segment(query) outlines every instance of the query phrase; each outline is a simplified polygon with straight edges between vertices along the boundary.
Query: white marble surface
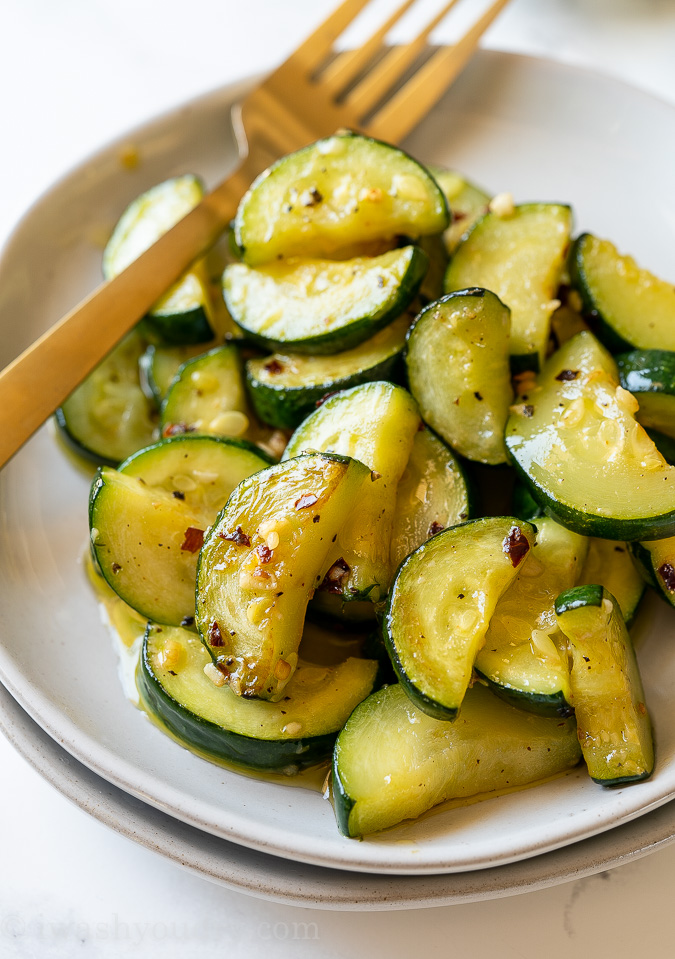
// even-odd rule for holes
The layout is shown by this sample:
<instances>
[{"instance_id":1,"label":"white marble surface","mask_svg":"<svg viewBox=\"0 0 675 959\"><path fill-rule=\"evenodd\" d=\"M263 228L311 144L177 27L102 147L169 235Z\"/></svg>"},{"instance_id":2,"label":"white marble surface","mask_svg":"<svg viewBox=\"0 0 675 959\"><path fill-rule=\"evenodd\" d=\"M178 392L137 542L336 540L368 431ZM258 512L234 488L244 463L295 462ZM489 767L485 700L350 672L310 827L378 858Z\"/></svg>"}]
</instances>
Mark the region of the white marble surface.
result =
<instances>
[{"instance_id":1,"label":"white marble surface","mask_svg":"<svg viewBox=\"0 0 675 959\"><path fill-rule=\"evenodd\" d=\"M103 827L63 799L0 739L3 789L0 798L0 958L17 957L217 956L393 957L419 952L483 959L498 950L505 959L533 959L543 947L549 959L560 959L579 949L618 959L639 954L661 959L674 954L670 939L675 846L609 873L511 899L396 914L342 914L278 906L229 892L187 873ZM171 0L15 0L3 3L0 87L3 91L0 211L0 242L34 197L74 162L106 140L176 102L246 74L259 72L285 56L333 4L314 0L194 0L189 4ZM486 39L486 45L562 59L613 74L675 102L675 3L671 0L514 0ZM481 7L481 0L463 0L471 8Z\"/></svg>"}]
</instances>

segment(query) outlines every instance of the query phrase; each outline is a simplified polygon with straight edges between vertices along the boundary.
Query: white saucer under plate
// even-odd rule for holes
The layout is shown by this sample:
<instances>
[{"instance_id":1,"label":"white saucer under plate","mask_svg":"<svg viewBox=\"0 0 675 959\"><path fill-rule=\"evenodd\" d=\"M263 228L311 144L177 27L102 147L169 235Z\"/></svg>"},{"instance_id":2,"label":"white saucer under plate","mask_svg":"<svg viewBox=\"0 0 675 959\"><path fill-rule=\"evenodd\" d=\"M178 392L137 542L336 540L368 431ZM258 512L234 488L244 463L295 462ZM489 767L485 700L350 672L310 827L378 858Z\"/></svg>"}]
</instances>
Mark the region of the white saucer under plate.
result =
<instances>
[{"instance_id":1,"label":"white saucer under plate","mask_svg":"<svg viewBox=\"0 0 675 959\"><path fill-rule=\"evenodd\" d=\"M377 911L438 906L481 901L525 893L582 878L643 857L675 841L675 803L670 803L628 824L564 848L512 864L460 874L425 876L380 876L314 866L269 855L218 838L173 819L103 780L68 754L30 718L0 684L0 730L32 767L63 795L93 817L128 838L195 873L224 886L255 897L292 905L337 910Z\"/></svg>"},{"instance_id":2,"label":"white saucer under plate","mask_svg":"<svg viewBox=\"0 0 675 959\"><path fill-rule=\"evenodd\" d=\"M128 703L118 680L115 657L80 563L87 537L86 509L89 478L61 453L47 427L26 446L0 475L0 679L30 716L72 756L117 787L181 821L225 840L301 863L381 874L465 873L532 857L589 837L651 812L675 795L675 643L675 618L666 604L649 604L640 658L658 742L658 766L651 781L612 791L594 785L582 769L533 789L434 814L359 843L338 834L332 810L318 792L252 779L210 764L178 746ZM405 145L423 161L456 167L494 192L510 190L518 200L568 200L574 207L578 227L609 237L656 272L668 276L675 239L675 184L671 167L675 149L675 108L618 82L560 64L501 53L482 52ZM245 83L206 95L129 133L62 179L27 213L7 245L0 266L0 362L6 362L94 286L100 277L101 241L127 202L148 186L176 173L194 171L213 184L235 161L227 109L245 87ZM141 162L132 170L121 161L132 145ZM470 888L475 881L464 875L457 883Z\"/></svg>"}]
</instances>

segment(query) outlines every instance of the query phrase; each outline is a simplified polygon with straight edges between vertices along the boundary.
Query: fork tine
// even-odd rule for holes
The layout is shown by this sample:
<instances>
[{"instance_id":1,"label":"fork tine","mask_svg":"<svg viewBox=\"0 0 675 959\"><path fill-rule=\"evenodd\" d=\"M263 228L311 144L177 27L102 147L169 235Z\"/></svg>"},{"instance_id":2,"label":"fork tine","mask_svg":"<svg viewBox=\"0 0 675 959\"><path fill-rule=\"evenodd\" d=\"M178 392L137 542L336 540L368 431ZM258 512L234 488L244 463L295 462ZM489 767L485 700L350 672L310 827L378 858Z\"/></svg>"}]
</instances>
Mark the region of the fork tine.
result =
<instances>
[{"instance_id":1,"label":"fork tine","mask_svg":"<svg viewBox=\"0 0 675 959\"><path fill-rule=\"evenodd\" d=\"M362 117L378 103L402 75L424 48L429 35L455 4L459 0L448 0L441 9L410 43L392 48L386 56L350 93L345 100L346 106Z\"/></svg>"},{"instance_id":2,"label":"fork tine","mask_svg":"<svg viewBox=\"0 0 675 959\"><path fill-rule=\"evenodd\" d=\"M376 114L368 124L368 133L376 137L385 137L398 143L432 107L466 64L479 43L480 38L509 0L496 0L453 47L441 47Z\"/></svg>"},{"instance_id":3,"label":"fork tine","mask_svg":"<svg viewBox=\"0 0 675 959\"><path fill-rule=\"evenodd\" d=\"M369 39L356 49L343 52L331 63L321 75L320 82L336 96L345 89L371 61L380 49L387 34L416 0L405 0L372 35Z\"/></svg>"},{"instance_id":4,"label":"fork tine","mask_svg":"<svg viewBox=\"0 0 675 959\"><path fill-rule=\"evenodd\" d=\"M319 68L331 50L335 40L367 5L371 0L344 0L334 12L318 26L316 30L291 54L284 65L292 63L302 66L310 72Z\"/></svg>"}]
</instances>

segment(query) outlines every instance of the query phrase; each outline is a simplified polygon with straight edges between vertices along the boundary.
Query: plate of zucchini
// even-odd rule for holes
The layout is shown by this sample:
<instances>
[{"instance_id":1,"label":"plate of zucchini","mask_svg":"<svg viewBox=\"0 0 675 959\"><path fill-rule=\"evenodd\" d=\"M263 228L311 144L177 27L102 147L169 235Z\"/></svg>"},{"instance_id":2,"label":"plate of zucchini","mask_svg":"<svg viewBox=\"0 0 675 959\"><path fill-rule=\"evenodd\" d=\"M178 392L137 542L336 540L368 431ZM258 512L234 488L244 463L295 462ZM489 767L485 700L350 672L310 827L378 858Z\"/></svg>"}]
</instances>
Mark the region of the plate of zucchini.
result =
<instances>
[{"instance_id":1,"label":"plate of zucchini","mask_svg":"<svg viewBox=\"0 0 675 959\"><path fill-rule=\"evenodd\" d=\"M401 149L344 130L282 158L252 183L223 242L184 276L76 391L0 477L1 680L30 715L75 757L122 789L207 832L284 857L344 869L411 874L461 871L512 862L586 838L647 812L675 796L674 657L669 648L675 627L675 494L672 326L675 298L664 257L675 220L675 196L655 170L672 147L671 108L607 80L527 58L485 52ZM228 87L131 133L137 164L120 163L121 144L110 145L51 190L20 224L0 263L4 302L22 321L6 331L7 359L103 273L111 277L196 203L235 155L221 120L240 91ZM618 102L659 144L645 156L615 116ZM37 249L54 265L29 288L20 281ZM633 191L630 224L622 201L630 173Z\"/></svg>"}]
</instances>

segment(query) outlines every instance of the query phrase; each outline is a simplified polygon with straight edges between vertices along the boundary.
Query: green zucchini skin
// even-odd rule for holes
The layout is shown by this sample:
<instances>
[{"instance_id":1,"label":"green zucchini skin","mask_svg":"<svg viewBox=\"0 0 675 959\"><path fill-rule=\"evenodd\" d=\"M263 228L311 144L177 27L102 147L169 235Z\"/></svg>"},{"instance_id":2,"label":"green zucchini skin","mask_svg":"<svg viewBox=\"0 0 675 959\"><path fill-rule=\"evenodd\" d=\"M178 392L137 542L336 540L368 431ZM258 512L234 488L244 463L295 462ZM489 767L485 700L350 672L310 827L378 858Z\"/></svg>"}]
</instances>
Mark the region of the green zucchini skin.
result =
<instances>
[{"instance_id":1,"label":"green zucchini skin","mask_svg":"<svg viewBox=\"0 0 675 959\"><path fill-rule=\"evenodd\" d=\"M525 483L521 481L515 481L512 492L512 514L528 521L533 521L540 517L545 515L543 508L537 502L532 495L529 486Z\"/></svg>"},{"instance_id":2,"label":"green zucchini skin","mask_svg":"<svg viewBox=\"0 0 675 959\"><path fill-rule=\"evenodd\" d=\"M333 759L332 796L339 828L348 837L364 836L416 817L438 803L507 787L522 785L559 773L576 765L581 757L573 719L546 718L511 707L478 684L468 690L460 716L455 723L439 722L412 705L400 683L376 691L355 709L336 741Z\"/></svg>"},{"instance_id":3,"label":"green zucchini skin","mask_svg":"<svg viewBox=\"0 0 675 959\"><path fill-rule=\"evenodd\" d=\"M204 188L200 179L192 174L172 178L156 185L133 200L121 216L106 246L103 256L103 271L105 279L112 279L195 207L204 196ZM145 335L168 345L192 344L209 341L214 336L210 323L210 304L203 264L196 264L158 301L142 322Z\"/></svg>"},{"instance_id":4,"label":"green zucchini skin","mask_svg":"<svg viewBox=\"0 0 675 959\"><path fill-rule=\"evenodd\" d=\"M330 757L336 736L354 706L373 691L378 666L372 661L352 659L331 668L304 666L326 673L321 687L308 696L297 683L291 686L283 711L273 704L242 703L226 688L215 689L202 671L209 660L208 654L194 634L184 629L160 627L148 623L143 643L137 679L140 695L145 706L172 733L188 747L213 758L253 769L291 773L321 762ZM157 660L159 633L180 651L180 660L171 674ZM187 682L192 704L188 706L169 690L170 679L175 691L180 686L185 666L193 668L193 674ZM302 726L303 735L295 737L284 731L285 719L282 714L292 715L296 725ZM265 725L264 735L252 736L240 730L256 726L252 715L255 711ZM303 705L296 705L298 692L306 699ZM247 713L251 715L248 723L241 722ZM218 715L218 723L207 717ZM304 667L299 666L300 682ZM342 700L335 691L336 685Z\"/></svg>"},{"instance_id":5,"label":"green zucchini skin","mask_svg":"<svg viewBox=\"0 0 675 959\"><path fill-rule=\"evenodd\" d=\"M369 258L359 257L345 261L298 259L283 261L253 269L243 264L230 264L223 273L223 292L227 307L233 319L249 340L263 349L315 354L334 354L356 347L400 316L415 297L427 272L429 259L420 247L412 245Z\"/></svg>"},{"instance_id":6,"label":"green zucchini skin","mask_svg":"<svg viewBox=\"0 0 675 959\"><path fill-rule=\"evenodd\" d=\"M635 417L646 428L651 428L675 439L675 352L663 350L637 350L618 355L616 360L622 386L634 394L641 406Z\"/></svg>"},{"instance_id":7,"label":"green zucchini skin","mask_svg":"<svg viewBox=\"0 0 675 959\"><path fill-rule=\"evenodd\" d=\"M614 244L585 232L576 239L570 252L569 266L571 281L581 296L585 315L597 330L597 335L612 352L619 353L633 348L646 349L675 350L675 288L646 270L639 268L632 257L620 255Z\"/></svg>"},{"instance_id":8,"label":"green zucchini skin","mask_svg":"<svg viewBox=\"0 0 675 959\"><path fill-rule=\"evenodd\" d=\"M597 584L584 584L563 592L556 600L555 608L559 627L567 638L570 661L571 704L575 710L580 744L592 779L602 785L617 786L644 780L652 774L654 763L654 751L650 720L646 709L641 679L632 644L616 599L603 587Z\"/></svg>"},{"instance_id":9,"label":"green zucchini skin","mask_svg":"<svg viewBox=\"0 0 675 959\"><path fill-rule=\"evenodd\" d=\"M149 344L144 353L139 357L139 370L141 387L145 395L160 409L163 401L174 378L183 364L189 360L206 352L208 344L200 344L173 347L153 344Z\"/></svg>"},{"instance_id":10,"label":"green zucchini skin","mask_svg":"<svg viewBox=\"0 0 675 959\"><path fill-rule=\"evenodd\" d=\"M503 435L512 395L509 362L510 311L492 292L479 288L470 288L448 294L425 308L416 318L408 333L405 359L410 390L418 403L422 417L458 453L470 460L493 465L505 462L506 456Z\"/></svg>"},{"instance_id":11,"label":"green zucchini skin","mask_svg":"<svg viewBox=\"0 0 675 959\"><path fill-rule=\"evenodd\" d=\"M144 394L139 378L139 360L145 348L145 343L137 330L132 330L70 395L55 413L55 420L63 439L75 453L96 464L115 467L138 450L153 443L156 438L156 414L151 403Z\"/></svg>"},{"instance_id":12,"label":"green zucchini skin","mask_svg":"<svg viewBox=\"0 0 675 959\"><path fill-rule=\"evenodd\" d=\"M325 138L279 160L255 180L241 201L234 222L235 237L245 263L254 266L275 260L279 256L315 256L332 258L354 243L393 238L401 234L412 237L440 233L449 225L450 213L444 194L427 170L413 158L396 147L359 134L345 133Z\"/></svg>"},{"instance_id":13,"label":"green zucchini skin","mask_svg":"<svg viewBox=\"0 0 675 959\"><path fill-rule=\"evenodd\" d=\"M342 391L364 383L379 380L398 382L401 378L401 360L408 323L408 316L402 316L355 348L328 357L281 353L259 359L250 359L246 365L246 385L251 404L257 416L268 425L283 429L296 429L326 395Z\"/></svg>"},{"instance_id":14,"label":"green zucchini skin","mask_svg":"<svg viewBox=\"0 0 675 959\"><path fill-rule=\"evenodd\" d=\"M511 517L485 517L457 525L434 536L412 553L400 566L390 592L383 623L385 642L399 681L412 702L429 716L449 721L455 720L472 676L475 658L482 645L497 602L516 577L518 568L529 556L535 541L535 527Z\"/></svg>"},{"instance_id":15,"label":"green zucchini skin","mask_svg":"<svg viewBox=\"0 0 675 959\"><path fill-rule=\"evenodd\" d=\"M614 360L590 332L581 332L568 341L548 360L539 380L539 389L531 403L514 405L507 423L505 438L511 460L536 502L559 523L585 535L628 541L661 538L675 533L675 470L667 465L635 419L636 401L620 388ZM621 457L612 455L617 443L623 443ZM624 489L635 493L634 499L623 496Z\"/></svg>"}]
</instances>

